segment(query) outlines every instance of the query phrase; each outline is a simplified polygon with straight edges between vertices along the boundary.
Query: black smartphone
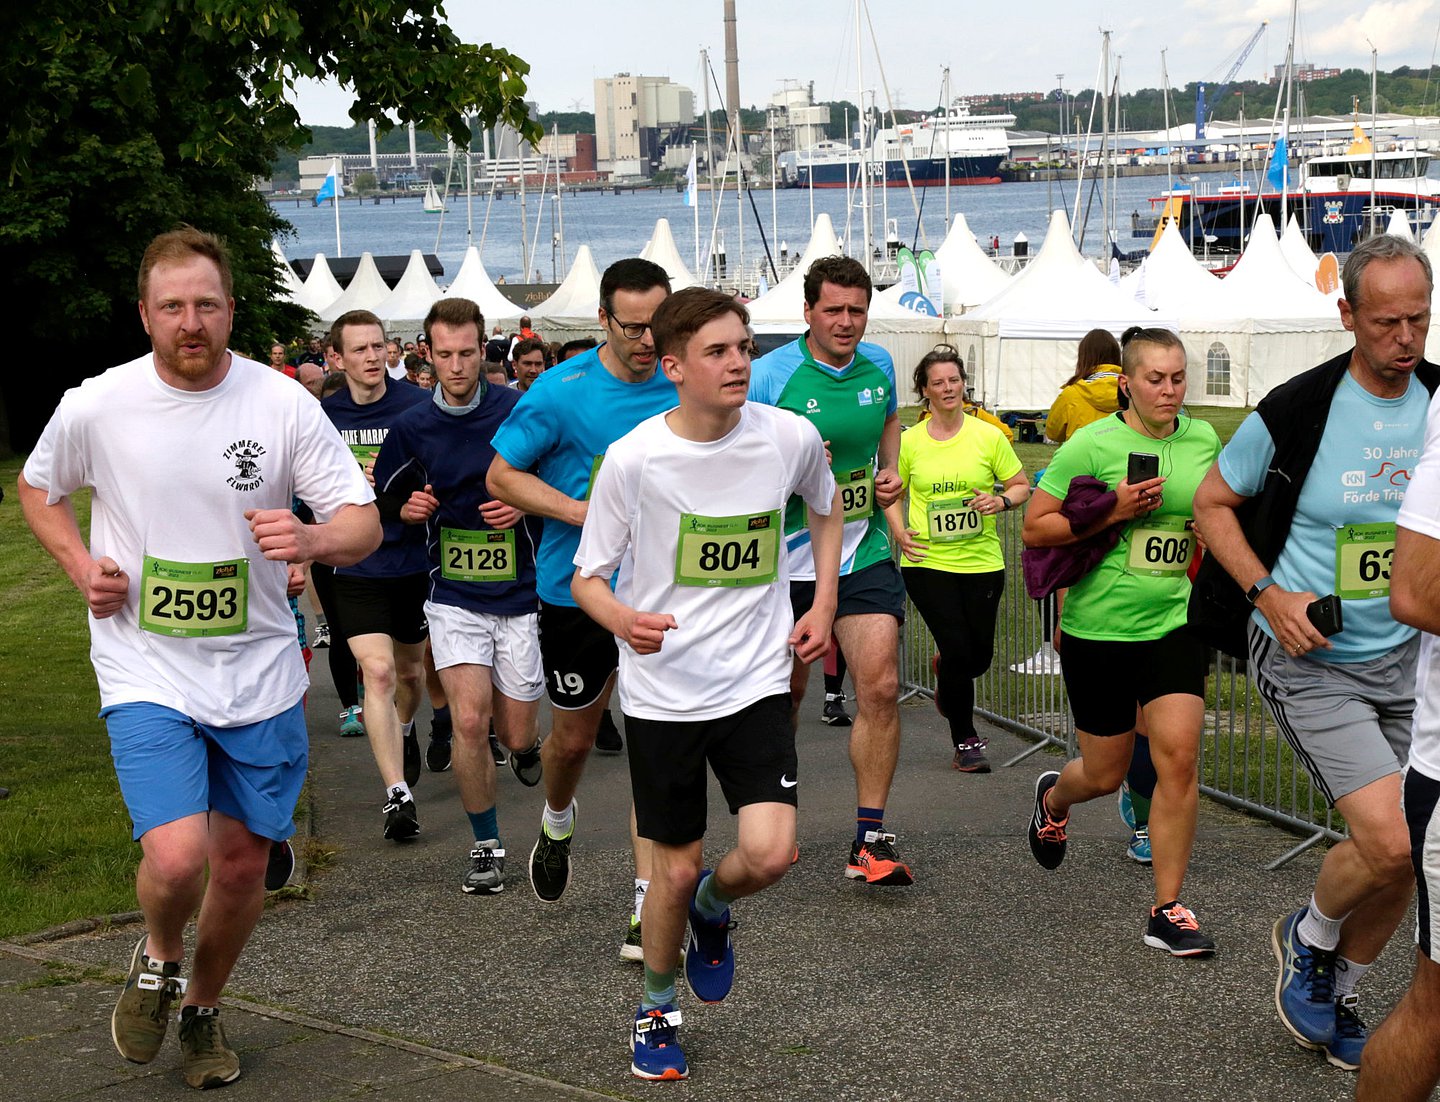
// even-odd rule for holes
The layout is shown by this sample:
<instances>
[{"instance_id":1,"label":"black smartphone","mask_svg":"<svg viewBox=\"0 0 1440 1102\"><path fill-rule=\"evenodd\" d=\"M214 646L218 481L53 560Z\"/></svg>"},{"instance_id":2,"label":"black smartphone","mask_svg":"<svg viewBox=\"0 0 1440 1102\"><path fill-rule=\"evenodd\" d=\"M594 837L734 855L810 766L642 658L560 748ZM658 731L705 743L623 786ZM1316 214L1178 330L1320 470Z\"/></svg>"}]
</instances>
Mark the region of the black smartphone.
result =
<instances>
[{"instance_id":1,"label":"black smartphone","mask_svg":"<svg viewBox=\"0 0 1440 1102\"><path fill-rule=\"evenodd\" d=\"M1341 601L1334 593L1318 599L1307 606L1307 616L1313 626L1324 636L1328 638L1343 631L1343 618Z\"/></svg>"},{"instance_id":2,"label":"black smartphone","mask_svg":"<svg viewBox=\"0 0 1440 1102\"><path fill-rule=\"evenodd\" d=\"M1132 486L1159 477L1159 459L1157 455L1149 453L1131 452L1128 457L1127 476L1125 481Z\"/></svg>"}]
</instances>

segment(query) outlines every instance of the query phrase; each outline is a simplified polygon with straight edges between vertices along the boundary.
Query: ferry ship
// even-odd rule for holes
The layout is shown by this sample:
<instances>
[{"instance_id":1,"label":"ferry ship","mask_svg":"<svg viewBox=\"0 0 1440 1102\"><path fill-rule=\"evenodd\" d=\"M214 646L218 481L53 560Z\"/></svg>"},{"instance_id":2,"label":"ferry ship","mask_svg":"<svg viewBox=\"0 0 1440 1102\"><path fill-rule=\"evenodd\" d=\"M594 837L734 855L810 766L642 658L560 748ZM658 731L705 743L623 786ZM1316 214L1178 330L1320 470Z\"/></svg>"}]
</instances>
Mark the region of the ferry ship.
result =
<instances>
[{"instance_id":1,"label":"ferry ship","mask_svg":"<svg viewBox=\"0 0 1440 1102\"><path fill-rule=\"evenodd\" d=\"M863 151L843 142L826 141L808 149L781 153L777 159L780 183L788 187L840 188L856 186L864 163L870 186L905 187L912 183L917 187L944 186L947 182L946 162L949 158L948 183L956 185L1000 184L999 166L1010 154L1007 130L1017 121L1013 114L974 115L962 104L917 122L879 130L871 147Z\"/></svg>"}]
</instances>

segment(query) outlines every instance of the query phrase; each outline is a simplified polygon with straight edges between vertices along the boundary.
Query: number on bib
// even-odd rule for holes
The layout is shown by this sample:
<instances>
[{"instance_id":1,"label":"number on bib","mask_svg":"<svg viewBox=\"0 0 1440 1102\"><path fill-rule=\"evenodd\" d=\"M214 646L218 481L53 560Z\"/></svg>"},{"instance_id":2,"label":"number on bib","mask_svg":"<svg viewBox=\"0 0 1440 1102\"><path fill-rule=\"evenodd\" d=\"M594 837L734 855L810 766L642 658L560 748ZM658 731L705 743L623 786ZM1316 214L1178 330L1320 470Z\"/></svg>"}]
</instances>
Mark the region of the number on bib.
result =
<instances>
[{"instance_id":1,"label":"number on bib","mask_svg":"<svg viewBox=\"0 0 1440 1102\"><path fill-rule=\"evenodd\" d=\"M474 530L441 528L441 577L450 581L479 583L513 581L517 579L517 567L514 530Z\"/></svg>"},{"instance_id":2,"label":"number on bib","mask_svg":"<svg viewBox=\"0 0 1440 1102\"><path fill-rule=\"evenodd\" d=\"M144 556L138 625L144 630L159 635L181 638L206 638L240 633L246 630L248 616L248 560L242 559L216 563L182 563Z\"/></svg>"},{"instance_id":3,"label":"number on bib","mask_svg":"<svg viewBox=\"0 0 1440 1102\"><path fill-rule=\"evenodd\" d=\"M869 468L851 470L847 475L836 479L840 487L844 523L867 519L874 513L873 495L874 491L874 478Z\"/></svg>"},{"instance_id":4,"label":"number on bib","mask_svg":"<svg viewBox=\"0 0 1440 1102\"><path fill-rule=\"evenodd\" d=\"M1390 576L1396 536L1396 523L1370 523L1341 526L1336 533L1336 575L1335 592L1343 601L1388 596L1390 589Z\"/></svg>"},{"instance_id":5,"label":"number on bib","mask_svg":"<svg viewBox=\"0 0 1440 1102\"><path fill-rule=\"evenodd\" d=\"M676 584L684 586L744 586L769 584L778 578L778 561L781 527L780 512L725 517L708 517L689 514L681 514L675 573Z\"/></svg>"},{"instance_id":6,"label":"number on bib","mask_svg":"<svg viewBox=\"0 0 1440 1102\"><path fill-rule=\"evenodd\" d=\"M947 543L972 538L984 532L984 517L970 506L973 498L963 497L950 497L931 500L927 509L930 542Z\"/></svg>"},{"instance_id":7,"label":"number on bib","mask_svg":"<svg viewBox=\"0 0 1440 1102\"><path fill-rule=\"evenodd\" d=\"M1189 518L1176 516L1152 516L1136 522L1130 533L1130 547L1126 566L1130 573L1158 577L1182 577L1188 570L1195 546L1194 533L1187 528Z\"/></svg>"}]
</instances>

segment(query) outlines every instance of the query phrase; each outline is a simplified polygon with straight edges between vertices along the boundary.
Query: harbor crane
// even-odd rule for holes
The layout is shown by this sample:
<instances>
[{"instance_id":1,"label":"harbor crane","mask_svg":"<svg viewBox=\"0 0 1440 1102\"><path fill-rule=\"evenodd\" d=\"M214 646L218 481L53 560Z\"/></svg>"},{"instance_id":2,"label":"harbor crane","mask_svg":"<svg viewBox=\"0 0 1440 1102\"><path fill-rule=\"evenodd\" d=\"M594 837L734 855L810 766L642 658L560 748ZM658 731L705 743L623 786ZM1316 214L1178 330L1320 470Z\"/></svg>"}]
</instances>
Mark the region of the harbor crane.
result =
<instances>
[{"instance_id":1,"label":"harbor crane","mask_svg":"<svg viewBox=\"0 0 1440 1102\"><path fill-rule=\"evenodd\" d=\"M1242 46L1234 62L1222 80L1216 86L1214 94L1214 102L1220 102L1225 90L1235 77L1268 26L1268 21L1262 21L1258 28ZM1195 138L1197 142L1204 139L1206 126L1213 112L1207 111L1206 94L1206 86L1202 81L1197 87L1195 122Z\"/></svg>"}]
</instances>

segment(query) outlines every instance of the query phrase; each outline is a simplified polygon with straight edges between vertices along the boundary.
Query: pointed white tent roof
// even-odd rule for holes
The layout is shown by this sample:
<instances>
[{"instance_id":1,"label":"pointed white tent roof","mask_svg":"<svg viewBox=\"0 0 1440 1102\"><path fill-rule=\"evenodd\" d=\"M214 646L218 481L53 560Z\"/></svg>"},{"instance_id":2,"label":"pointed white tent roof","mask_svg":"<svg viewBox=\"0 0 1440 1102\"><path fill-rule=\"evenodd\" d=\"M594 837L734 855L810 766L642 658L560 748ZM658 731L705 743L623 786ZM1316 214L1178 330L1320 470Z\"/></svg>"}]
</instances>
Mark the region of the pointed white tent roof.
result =
<instances>
[{"instance_id":1,"label":"pointed white tent roof","mask_svg":"<svg viewBox=\"0 0 1440 1102\"><path fill-rule=\"evenodd\" d=\"M1289 265L1302 280L1313 286L1319 263L1318 259L1306 240L1296 218L1292 213L1280 241L1280 250Z\"/></svg>"},{"instance_id":2,"label":"pointed white tent roof","mask_svg":"<svg viewBox=\"0 0 1440 1102\"><path fill-rule=\"evenodd\" d=\"M1198 263L1187 246L1175 222L1170 220L1162 231L1155 246L1139 268L1121 280L1120 288L1142 305L1172 317L1187 317L1199 313L1210 314L1220 307L1221 281Z\"/></svg>"},{"instance_id":3,"label":"pointed white tent roof","mask_svg":"<svg viewBox=\"0 0 1440 1102\"><path fill-rule=\"evenodd\" d=\"M1091 262L1081 256L1072 239L1068 220L1062 210L1054 210L1043 246L1030 265L1001 292L964 316L966 320L992 320L998 323L1001 337L1062 339L1079 336L1098 326L1118 333L1133 324L1173 327L1173 323L1158 319L1156 314L1128 298Z\"/></svg>"},{"instance_id":4,"label":"pointed white tent roof","mask_svg":"<svg viewBox=\"0 0 1440 1102\"><path fill-rule=\"evenodd\" d=\"M804 276L811 264L820 257L838 255L842 252L829 215L823 212L816 217L810 240L792 271L766 293L747 305L753 325L772 324L803 325Z\"/></svg>"},{"instance_id":5,"label":"pointed white tent roof","mask_svg":"<svg viewBox=\"0 0 1440 1102\"><path fill-rule=\"evenodd\" d=\"M444 292L444 296L467 298L477 303L489 327L499 321L519 318L525 312L505 297L497 288L487 273L477 247L472 245L468 247L460 268L455 278Z\"/></svg>"},{"instance_id":6,"label":"pointed white tent roof","mask_svg":"<svg viewBox=\"0 0 1440 1102\"><path fill-rule=\"evenodd\" d=\"M1283 257L1270 215L1262 212L1256 220L1245 250L1232 270L1221 282L1222 298L1228 316L1234 318L1250 318L1260 322L1290 319L1337 318L1334 301L1298 276Z\"/></svg>"},{"instance_id":7,"label":"pointed white tent roof","mask_svg":"<svg viewBox=\"0 0 1440 1102\"><path fill-rule=\"evenodd\" d=\"M1387 227L1386 233L1414 241L1415 237L1407 215L1403 210L1397 208L1392 210Z\"/></svg>"},{"instance_id":8,"label":"pointed white tent roof","mask_svg":"<svg viewBox=\"0 0 1440 1102\"><path fill-rule=\"evenodd\" d=\"M281 294L284 299L291 302L298 302L303 286L284 254L278 242L272 239L271 250L279 267L280 275Z\"/></svg>"},{"instance_id":9,"label":"pointed white tent roof","mask_svg":"<svg viewBox=\"0 0 1440 1102\"><path fill-rule=\"evenodd\" d=\"M530 311L532 318L556 320L562 319L594 327L598 325L599 294L600 275L588 245L582 245L578 251L569 271L559 287L551 297Z\"/></svg>"},{"instance_id":10,"label":"pointed white tent roof","mask_svg":"<svg viewBox=\"0 0 1440 1102\"><path fill-rule=\"evenodd\" d=\"M662 217L657 220L652 236L639 256L660 265L670 277L672 291L676 291L695 285L697 281L682 259L675 243L668 219Z\"/></svg>"},{"instance_id":11,"label":"pointed white tent roof","mask_svg":"<svg viewBox=\"0 0 1440 1102\"><path fill-rule=\"evenodd\" d=\"M356 271L342 296L317 312L322 321L332 322L342 314L351 310L362 309L374 311L390 294L390 289L379 272L371 253L366 251L362 256Z\"/></svg>"},{"instance_id":12,"label":"pointed white tent roof","mask_svg":"<svg viewBox=\"0 0 1440 1102\"><path fill-rule=\"evenodd\" d=\"M406 269L392 292L375 308L375 313L385 322L423 319L441 293L430 273L420 250L412 250Z\"/></svg>"},{"instance_id":13,"label":"pointed white tent roof","mask_svg":"<svg viewBox=\"0 0 1440 1102\"><path fill-rule=\"evenodd\" d=\"M296 296L297 303L318 314L343 294L343 289L333 275L323 253L316 253L310 272Z\"/></svg>"},{"instance_id":14,"label":"pointed white tent roof","mask_svg":"<svg viewBox=\"0 0 1440 1102\"><path fill-rule=\"evenodd\" d=\"M955 214L948 234L935 253L941 269L944 292L944 311L947 316L959 314L993 297L1005 288L1013 278L981 249L963 213ZM898 305L903 289L897 284L879 295Z\"/></svg>"}]
</instances>

